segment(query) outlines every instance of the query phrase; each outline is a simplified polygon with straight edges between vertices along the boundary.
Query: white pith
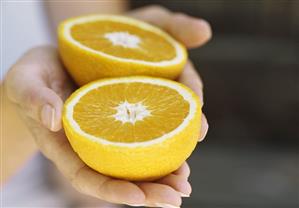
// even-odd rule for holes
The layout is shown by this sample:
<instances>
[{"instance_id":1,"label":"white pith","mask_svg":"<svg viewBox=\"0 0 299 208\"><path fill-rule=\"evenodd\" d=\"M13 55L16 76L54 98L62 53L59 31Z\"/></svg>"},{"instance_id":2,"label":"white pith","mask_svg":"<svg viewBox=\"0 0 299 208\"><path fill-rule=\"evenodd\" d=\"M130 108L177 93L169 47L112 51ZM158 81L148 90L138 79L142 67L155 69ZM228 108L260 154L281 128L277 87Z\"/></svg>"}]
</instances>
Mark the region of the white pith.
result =
<instances>
[{"instance_id":1,"label":"white pith","mask_svg":"<svg viewBox=\"0 0 299 208\"><path fill-rule=\"evenodd\" d=\"M127 32L113 32L111 33L107 33L103 36L107 39L114 45L117 46L121 46L125 48L138 48L139 44L141 41L141 40L138 36L131 34Z\"/></svg>"},{"instance_id":2,"label":"white pith","mask_svg":"<svg viewBox=\"0 0 299 208\"><path fill-rule=\"evenodd\" d=\"M134 103L130 103L126 101L125 101L121 103L116 107L115 108L117 112L112 116L116 119L114 120L120 121L124 124L125 123L129 123L134 124L138 121L142 121L145 118L151 115L150 111L147 109L148 108L141 103L143 102Z\"/></svg>"},{"instance_id":3,"label":"white pith","mask_svg":"<svg viewBox=\"0 0 299 208\"><path fill-rule=\"evenodd\" d=\"M137 63L142 65L153 66L165 66L179 64L184 58L184 51L177 41L170 36L166 33L161 30L146 23L133 19L121 16L109 15L92 15L90 16L80 17L73 20L65 24L63 32L66 39L74 44L79 47L83 49L92 53L100 55L116 61L131 63ZM162 36L175 48L176 54L175 58L168 60L156 62L147 61L132 59L118 57L110 55L100 51L95 50L84 45L72 38L71 34L71 30L72 26L88 22L92 22L95 21L113 21L131 25L135 26L138 25L141 29L146 30L153 32Z\"/></svg>"},{"instance_id":4,"label":"white pith","mask_svg":"<svg viewBox=\"0 0 299 208\"><path fill-rule=\"evenodd\" d=\"M149 78L141 77L143 78L134 77L136 78L130 77L126 78L109 79L88 85L81 90L78 94L69 101L66 107L66 117L69 122L76 132L83 137L95 142L106 145L111 145L127 147L143 147L163 142L163 141L176 135L187 127L188 123L192 120L195 114L198 107L197 103L195 99L192 95L191 92L186 89L180 85L175 83L176 82L166 80ZM91 135L81 130L80 126L78 124L73 118L73 109L80 99L84 95L91 90L104 86L109 85L120 83L131 83L133 82L146 83L161 86L165 86L175 90L189 103L189 113L180 125L174 130L158 138L154 138L149 141L128 143L122 142L114 142L106 140L102 138Z\"/></svg>"}]
</instances>

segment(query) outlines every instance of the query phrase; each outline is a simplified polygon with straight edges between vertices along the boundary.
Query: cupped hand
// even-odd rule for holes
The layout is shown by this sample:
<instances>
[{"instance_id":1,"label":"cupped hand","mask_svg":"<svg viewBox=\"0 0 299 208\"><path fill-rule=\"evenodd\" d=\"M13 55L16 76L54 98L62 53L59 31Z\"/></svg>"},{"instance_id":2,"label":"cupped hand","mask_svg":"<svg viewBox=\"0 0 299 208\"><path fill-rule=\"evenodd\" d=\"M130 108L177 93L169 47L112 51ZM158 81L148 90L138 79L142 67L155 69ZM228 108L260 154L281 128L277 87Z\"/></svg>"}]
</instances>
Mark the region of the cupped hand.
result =
<instances>
[{"instance_id":1,"label":"cupped hand","mask_svg":"<svg viewBox=\"0 0 299 208\"><path fill-rule=\"evenodd\" d=\"M43 46L28 51L12 68L8 73L5 82L5 86L7 94L11 101L14 102L20 111L35 139L36 143L43 154L50 159L79 192L107 201L114 203L127 204L134 206L139 206L144 205L154 207L179 207L182 202L181 197L185 197L191 195L191 187L188 181L190 170L186 162L176 171L154 182L133 182L111 178L97 172L86 166L83 162L72 149L66 137L62 128L61 121L62 110L64 101L75 88L71 80L65 71L55 48L48 46ZM207 22L203 20L191 17L183 14L173 13L165 9L158 6L151 6L128 13L128 15L154 24L164 29L188 47L197 47L203 44L209 40L211 36L211 30ZM178 80L191 88L199 95L203 103L202 83L191 62L188 62L183 72ZM208 129L208 125L205 117L203 116L201 132L199 136L199 142L203 139ZM179 29L184 27L184 31Z\"/></svg>"}]
</instances>

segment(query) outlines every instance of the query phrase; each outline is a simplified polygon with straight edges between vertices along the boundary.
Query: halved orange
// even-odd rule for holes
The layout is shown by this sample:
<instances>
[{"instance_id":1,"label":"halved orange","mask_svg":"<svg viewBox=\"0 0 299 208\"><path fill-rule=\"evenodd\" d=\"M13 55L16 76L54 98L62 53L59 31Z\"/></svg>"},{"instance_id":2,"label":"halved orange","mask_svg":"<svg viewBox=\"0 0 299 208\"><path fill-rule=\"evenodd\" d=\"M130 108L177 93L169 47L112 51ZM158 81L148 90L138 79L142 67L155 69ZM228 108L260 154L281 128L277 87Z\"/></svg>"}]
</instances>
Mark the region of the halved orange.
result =
<instances>
[{"instance_id":1,"label":"halved orange","mask_svg":"<svg viewBox=\"0 0 299 208\"><path fill-rule=\"evenodd\" d=\"M165 79L140 76L136 77L114 78L99 80L86 85L79 89L66 101L63 116L63 123L66 134L73 148L87 165L101 173L114 177L130 180L152 180L164 176L177 169L189 156L196 146L200 130L201 112L201 105L198 96L187 87L179 83Z\"/></svg>"},{"instance_id":2,"label":"halved orange","mask_svg":"<svg viewBox=\"0 0 299 208\"><path fill-rule=\"evenodd\" d=\"M67 69L74 79L80 86L91 81L106 77L115 77L137 75L147 75L174 79L179 75L182 70L187 58L187 53L185 47L175 40L169 35L160 29L144 22L123 16L107 15L90 15L69 19L60 24L58 31L59 48L62 59Z\"/></svg>"}]
</instances>

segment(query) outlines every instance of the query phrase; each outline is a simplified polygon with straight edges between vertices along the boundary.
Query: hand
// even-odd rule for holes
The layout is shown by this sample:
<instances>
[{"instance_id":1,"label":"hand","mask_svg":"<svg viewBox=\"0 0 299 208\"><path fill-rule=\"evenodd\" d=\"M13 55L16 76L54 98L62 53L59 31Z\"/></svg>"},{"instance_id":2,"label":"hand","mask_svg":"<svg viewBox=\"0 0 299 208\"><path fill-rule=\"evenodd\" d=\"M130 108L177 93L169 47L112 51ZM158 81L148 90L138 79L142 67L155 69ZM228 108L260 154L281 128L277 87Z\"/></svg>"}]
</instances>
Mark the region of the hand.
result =
<instances>
[{"instance_id":1,"label":"hand","mask_svg":"<svg viewBox=\"0 0 299 208\"><path fill-rule=\"evenodd\" d=\"M50 159L79 192L102 199L108 202L135 205L144 205L149 206L178 207L181 203L181 197L190 195L191 191L191 185L187 182L190 171L186 162L176 171L155 182L138 182L136 183L123 180L115 179L105 176L91 169L83 163L77 155L72 149L65 135L61 125L61 118L63 102L70 94L73 90L74 86L65 71L59 59L56 49L51 47L38 47L27 52L12 68L9 72L5 80L5 86L8 97L17 105L30 130L34 135L36 143L43 154ZM194 47L199 45L206 41L209 37L203 38L202 33L210 33L209 26L201 21L181 14L172 14L168 11L162 8L156 7L149 7L130 14L146 21L156 24L164 22L161 26L189 47ZM191 64L189 63L179 80L193 89L202 97L200 80ZM176 30L170 26L180 22L183 24L187 33L183 34ZM202 132L206 132L207 126L205 118L202 127ZM147 15L151 16L150 20ZM187 35L191 35L188 39Z\"/></svg>"}]
</instances>

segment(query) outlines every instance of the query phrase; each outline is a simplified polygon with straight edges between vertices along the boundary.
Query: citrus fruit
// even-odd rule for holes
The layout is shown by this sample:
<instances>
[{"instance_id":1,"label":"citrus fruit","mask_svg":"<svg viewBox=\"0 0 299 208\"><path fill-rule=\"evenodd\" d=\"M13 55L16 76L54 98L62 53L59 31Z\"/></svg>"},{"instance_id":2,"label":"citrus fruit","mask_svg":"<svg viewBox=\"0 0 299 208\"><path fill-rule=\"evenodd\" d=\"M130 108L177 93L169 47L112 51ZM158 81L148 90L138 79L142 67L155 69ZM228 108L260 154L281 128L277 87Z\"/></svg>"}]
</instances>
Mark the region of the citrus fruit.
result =
<instances>
[{"instance_id":1,"label":"citrus fruit","mask_svg":"<svg viewBox=\"0 0 299 208\"><path fill-rule=\"evenodd\" d=\"M199 99L194 92L182 84L166 79L141 76L118 78L109 78L92 82L80 88L71 95L65 103L63 115L63 123L66 134L74 150L85 163L96 171L109 176L133 181L157 179L174 171L188 158L196 146L200 130L201 112L201 105Z\"/></svg>"},{"instance_id":2,"label":"citrus fruit","mask_svg":"<svg viewBox=\"0 0 299 208\"><path fill-rule=\"evenodd\" d=\"M64 64L71 75L78 84L82 85L101 78L108 77L115 77L137 75L145 75L175 79L181 72L186 61L187 55L185 47L175 40L169 35L160 29L144 22L123 16L107 15L90 15L69 19L60 24L58 30L59 50Z\"/></svg>"}]
</instances>

